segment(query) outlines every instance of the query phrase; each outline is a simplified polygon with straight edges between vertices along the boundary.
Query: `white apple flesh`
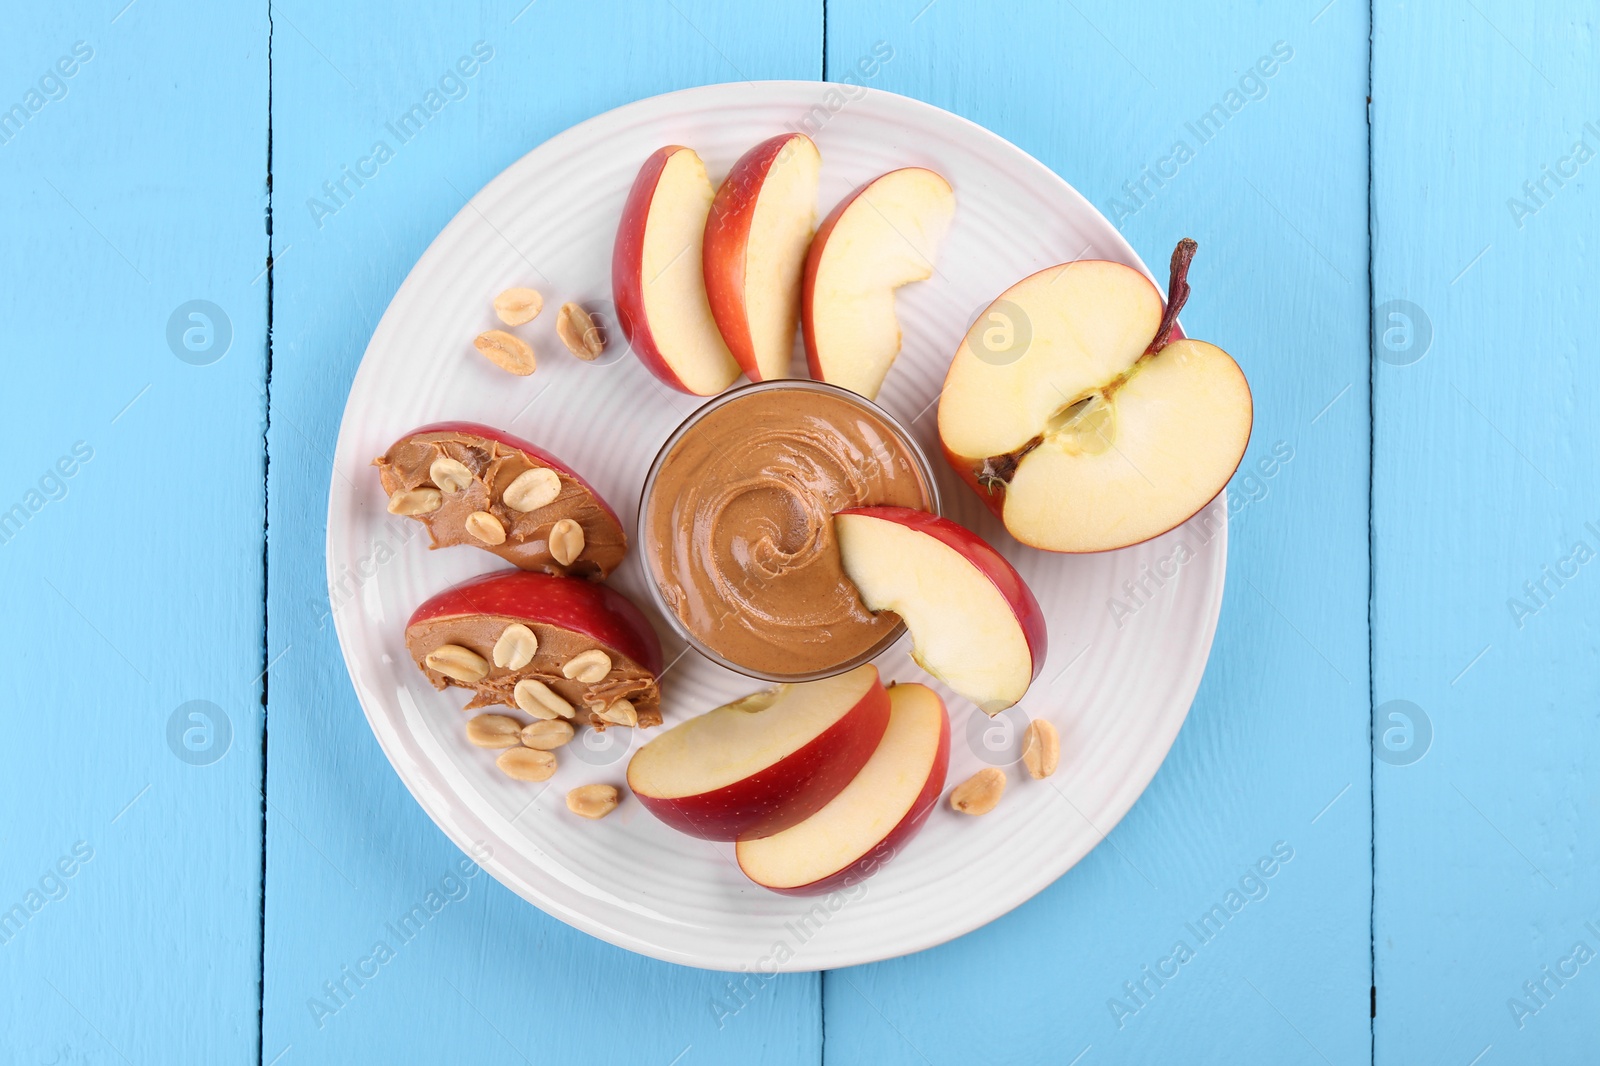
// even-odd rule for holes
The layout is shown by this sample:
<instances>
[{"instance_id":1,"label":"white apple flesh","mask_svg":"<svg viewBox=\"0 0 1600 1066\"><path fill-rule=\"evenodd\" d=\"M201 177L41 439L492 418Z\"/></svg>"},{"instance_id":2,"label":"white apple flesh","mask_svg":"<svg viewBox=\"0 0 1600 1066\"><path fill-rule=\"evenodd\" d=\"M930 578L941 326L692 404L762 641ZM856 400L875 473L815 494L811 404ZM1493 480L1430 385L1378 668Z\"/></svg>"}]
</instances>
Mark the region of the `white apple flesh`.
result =
<instances>
[{"instance_id":1,"label":"white apple flesh","mask_svg":"<svg viewBox=\"0 0 1600 1066\"><path fill-rule=\"evenodd\" d=\"M902 344L895 304L897 288L932 276L937 255L954 216L955 198L948 181L932 171L914 167L892 171L863 186L835 208L818 230L807 259L802 300L802 325L812 377L849 389L869 399L875 398Z\"/></svg>"},{"instance_id":2,"label":"white apple flesh","mask_svg":"<svg viewBox=\"0 0 1600 1066\"><path fill-rule=\"evenodd\" d=\"M718 328L731 353L752 381L791 377L800 305L802 271L813 235L821 158L811 138L797 133L769 138L739 158L716 194L706 224L703 258L707 294Z\"/></svg>"},{"instance_id":3,"label":"white apple flesh","mask_svg":"<svg viewBox=\"0 0 1600 1066\"><path fill-rule=\"evenodd\" d=\"M807 819L775 835L737 843L736 854L741 869L756 883L783 894L819 894L868 876L899 852L923 825L943 790L949 762L950 726L944 703L934 691L919 684L899 684L888 689L891 706L889 725L872 756L841 793Z\"/></svg>"},{"instance_id":4,"label":"white apple flesh","mask_svg":"<svg viewBox=\"0 0 1600 1066\"><path fill-rule=\"evenodd\" d=\"M770 835L804 820L836 796L868 760L881 739L889 719L889 700L875 667L870 664L818 681L776 686L687 720L651 740L632 757L627 772L628 783L643 805L663 821L682 832L712 840L735 840Z\"/></svg>"},{"instance_id":5,"label":"white apple flesh","mask_svg":"<svg viewBox=\"0 0 1600 1066\"><path fill-rule=\"evenodd\" d=\"M724 390L738 377L741 370L721 338L709 305L702 265L703 232L715 192L702 162L694 151L674 144L654 152L642 167L625 204L613 251L613 291L619 322L638 359L667 385L697 395L712 395Z\"/></svg>"},{"instance_id":6,"label":"white apple flesh","mask_svg":"<svg viewBox=\"0 0 1600 1066\"><path fill-rule=\"evenodd\" d=\"M1023 544L1060 552L1096 552L1133 545L1170 530L1196 513L1221 491L1243 457L1254 416L1248 382L1233 359L1213 344L1174 338L1177 312L1188 296L1187 270L1195 245L1186 239L1173 254L1171 292L1164 311L1158 289L1131 267L1104 261L1080 261L1037 272L1006 291L969 332L951 365L940 399L939 432L946 458ZM983 348L982 332L993 315L1025 316L1029 339L1020 352L997 358Z\"/></svg>"},{"instance_id":7,"label":"white apple flesh","mask_svg":"<svg viewBox=\"0 0 1600 1066\"><path fill-rule=\"evenodd\" d=\"M924 669L993 716L1021 699L1041 667L1046 654L1046 627L1042 610L1014 568L981 538L948 519L907 508L873 507L842 511L834 519L844 568L869 610L891 610L903 619L913 641L912 656Z\"/></svg>"}]
</instances>

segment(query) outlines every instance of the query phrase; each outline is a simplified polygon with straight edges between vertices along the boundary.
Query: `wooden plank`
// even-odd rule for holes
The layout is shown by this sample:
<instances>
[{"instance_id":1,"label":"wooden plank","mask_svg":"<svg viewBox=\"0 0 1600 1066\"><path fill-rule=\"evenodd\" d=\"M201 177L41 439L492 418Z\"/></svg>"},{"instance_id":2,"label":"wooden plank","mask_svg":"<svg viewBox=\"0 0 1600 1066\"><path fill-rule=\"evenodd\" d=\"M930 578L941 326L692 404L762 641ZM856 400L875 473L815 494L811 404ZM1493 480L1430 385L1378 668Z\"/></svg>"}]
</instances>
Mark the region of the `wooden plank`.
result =
<instances>
[{"instance_id":1,"label":"wooden plank","mask_svg":"<svg viewBox=\"0 0 1600 1066\"><path fill-rule=\"evenodd\" d=\"M1600 868L1593 859L1594 788L1585 778L1597 754L1593 555L1600 551L1594 427L1600 372L1581 352L1592 329L1599 201L1592 187L1600 141L1600 95L1594 80L1589 5L1474 1L1471 5L1378 3L1374 44L1375 301L1379 304L1375 490L1376 897L1377 1043L1379 1061L1590 1062L1600 984L1578 960L1600 950ZM1408 701L1414 726L1428 722L1431 742L1400 717Z\"/></svg>"},{"instance_id":2,"label":"wooden plank","mask_svg":"<svg viewBox=\"0 0 1600 1066\"><path fill-rule=\"evenodd\" d=\"M0 1044L13 1062L255 1062L257 1050L260 872L260 753L265 285L252 283L265 260L267 33L264 5L117 5L12 7L0 46L0 206L8 268L0 296L7 383L0 396L8 463L0 487L0 578L8 592L0 639L14 654L0 690L8 731L0 756Z\"/></svg>"},{"instance_id":3,"label":"wooden plank","mask_svg":"<svg viewBox=\"0 0 1600 1066\"><path fill-rule=\"evenodd\" d=\"M271 434L270 630L274 647L290 649L273 675L269 719L269 826L264 1059L270 1063L394 1060L412 1062L815 1062L819 1056L818 978L802 974L770 983L741 1007L728 997L729 976L660 964L603 944L538 912L484 876L461 877L459 854L408 796L378 748L351 693L335 640L323 569L323 529L332 448L349 383L377 319L417 256L472 192L535 144L582 119L627 101L686 86L746 78L817 77L821 53L821 5L797 2L751 8L735 3L524 5L517 0L491 7L455 2L389 19L360 10L275 5L274 167L277 256ZM443 110L332 215L315 218L305 203L371 149L389 119L450 71L479 42L493 53ZM453 876L455 899L363 983L347 979L394 919ZM331 997L324 982L344 985Z\"/></svg>"},{"instance_id":4,"label":"wooden plank","mask_svg":"<svg viewBox=\"0 0 1600 1066\"><path fill-rule=\"evenodd\" d=\"M1000 14L989 5L919 1L829 7L829 71L836 77L881 40L895 50L873 85L933 101L1000 132L1054 167L1118 223L1148 261L1161 264L1181 235L1200 242L1186 327L1236 354L1250 378L1257 404L1254 443L1233 486L1229 588L1210 667L1188 722L1151 789L1100 849L1040 897L990 926L925 955L828 975L824 985L827 1059L842 1062L1360 1062L1369 1059L1369 793L1367 613L1368 418L1366 160L1367 15L1364 6L1302 7L1225 3L1161 11L1097 0ZM1269 879L1245 882L1256 896L1205 942L1189 928L1276 847L1293 854ZM1147 977L1181 940L1194 955L1162 983ZM1217 104L1222 109L1205 136L1190 127Z\"/></svg>"}]
</instances>

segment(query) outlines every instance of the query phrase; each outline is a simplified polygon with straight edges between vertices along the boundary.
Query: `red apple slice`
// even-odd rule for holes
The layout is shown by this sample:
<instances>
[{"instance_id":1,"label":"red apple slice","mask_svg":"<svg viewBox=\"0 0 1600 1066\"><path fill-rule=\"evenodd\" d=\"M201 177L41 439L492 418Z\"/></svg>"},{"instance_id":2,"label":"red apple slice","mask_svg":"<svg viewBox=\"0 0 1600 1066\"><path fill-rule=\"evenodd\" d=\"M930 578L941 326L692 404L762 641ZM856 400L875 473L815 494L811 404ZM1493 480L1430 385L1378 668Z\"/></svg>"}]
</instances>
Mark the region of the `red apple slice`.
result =
<instances>
[{"instance_id":1,"label":"red apple slice","mask_svg":"<svg viewBox=\"0 0 1600 1066\"><path fill-rule=\"evenodd\" d=\"M415 662L437 689L458 686L475 692L468 709L502 703L536 717L583 717L600 730L611 724L628 724L628 708L642 727L661 723L659 683L663 663L659 640L644 615L618 591L590 582L517 570L504 570L475 578L437 594L416 609L406 627L406 644ZM609 661L602 675L583 672L569 679L562 670L580 654L599 650ZM536 694L542 686L559 699L552 701L517 689L522 681L530 681ZM532 649L521 632L506 633L512 627L525 627L535 640ZM597 660L591 654L584 661L593 668Z\"/></svg>"},{"instance_id":2,"label":"red apple slice","mask_svg":"<svg viewBox=\"0 0 1600 1066\"><path fill-rule=\"evenodd\" d=\"M1006 291L968 333L952 362L940 398L938 425L944 454L961 477L976 489L1019 542L1059 552L1091 552L1125 547L1164 533L1196 514L1222 490L1244 456L1254 418L1249 386L1235 361L1213 344L1181 338L1175 319L1189 292L1187 274L1195 243L1185 239L1173 253L1167 306L1150 280L1129 266L1103 261L1081 261L1053 267L1028 277ZM1013 329L1025 323L1029 340L1004 354L986 350L983 337L998 315Z\"/></svg>"},{"instance_id":3,"label":"red apple slice","mask_svg":"<svg viewBox=\"0 0 1600 1066\"><path fill-rule=\"evenodd\" d=\"M498 429L474 422L454 421L425 425L403 436L375 461L391 512L415 518L428 528L432 548L464 544L487 550L522 568L600 580L619 565L627 551L627 538L617 515L592 486L563 462L529 442ZM562 520L575 522L584 535L578 554L562 564L551 552L551 534ZM563 552L577 542L569 540L562 547Z\"/></svg>"},{"instance_id":4,"label":"red apple slice","mask_svg":"<svg viewBox=\"0 0 1600 1066\"><path fill-rule=\"evenodd\" d=\"M937 803L945 783L949 760L950 726L944 703L933 690L918 684L897 684L888 689L891 707L889 724L873 755L841 793L805 821L772 836L737 843L736 854L741 869L756 883L785 894L820 894L865 878L898 853L922 826Z\"/></svg>"},{"instance_id":5,"label":"red apple slice","mask_svg":"<svg viewBox=\"0 0 1600 1066\"><path fill-rule=\"evenodd\" d=\"M875 667L869 664L824 680L784 685L751 695L678 724L640 749L630 760L627 781L643 805L661 820L682 832L712 840L737 840L771 835L806 819L836 796L866 763L882 737L889 718L889 700Z\"/></svg>"},{"instance_id":6,"label":"red apple slice","mask_svg":"<svg viewBox=\"0 0 1600 1066\"><path fill-rule=\"evenodd\" d=\"M626 200L613 249L613 294L620 326L640 361L668 386L693 394L712 395L726 389L739 375L739 367L725 345L710 311L702 268L702 242L714 192L701 160L692 150L672 144L653 153L643 165Z\"/></svg>"},{"instance_id":7,"label":"red apple slice","mask_svg":"<svg viewBox=\"0 0 1600 1066\"><path fill-rule=\"evenodd\" d=\"M752 381L791 377L791 363L799 314L801 275L813 233L821 159L814 143L802 133L773 136L745 153L735 164L714 198L707 221L703 249L704 277L709 304L721 334L736 361Z\"/></svg>"},{"instance_id":8,"label":"red apple slice","mask_svg":"<svg viewBox=\"0 0 1600 1066\"><path fill-rule=\"evenodd\" d=\"M815 378L843 387L874 399L901 346L901 332L895 310L895 292L900 286L931 277L939 248L954 216L955 202L951 186L935 172L915 167L890 171L857 190L838 205L818 229L806 260L802 298L802 324L810 371Z\"/></svg>"},{"instance_id":9,"label":"red apple slice","mask_svg":"<svg viewBox=\"0 0 1600 1066\"><path fill-rule=\"evenodd\" d=\"M1042 666L1046 653L1046 624L1040 606L1015 569L982 538L949 520L923 511L897 507L868 507L840 511L834 518L844 568L869 610L892 610L904 620L913 642L912 657L928 672L993 716L1020 700Z\"/></svg>"}]
</instances>

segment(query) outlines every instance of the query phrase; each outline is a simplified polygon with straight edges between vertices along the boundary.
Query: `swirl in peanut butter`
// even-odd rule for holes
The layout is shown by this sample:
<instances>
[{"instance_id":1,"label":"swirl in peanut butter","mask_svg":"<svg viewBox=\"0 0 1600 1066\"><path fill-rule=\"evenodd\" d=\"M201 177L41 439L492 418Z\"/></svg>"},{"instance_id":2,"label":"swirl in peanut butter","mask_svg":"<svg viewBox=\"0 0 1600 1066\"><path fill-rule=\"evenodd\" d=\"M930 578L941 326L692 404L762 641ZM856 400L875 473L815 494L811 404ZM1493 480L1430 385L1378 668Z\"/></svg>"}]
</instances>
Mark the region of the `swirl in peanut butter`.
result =
<instances>
[{"instance_id":1,"label":"swirl in peanut butter","mask_svg":"<svg viewBox=\"0 0 1600 1066\"><path fill-rule=\"evenodd\" d=\"M650 497L647 532L653 575L668 605L703 644L735 664L772 675L799 675L832 668L866 652L899 622L895 615L869 613L842 568L831 516L844 508L878 504L926 508L930 502L918 466L889 425L863 405L821 391L795 388L757 391L716 408L687 430L661 465Z\"/></svg>"}]
</instances>

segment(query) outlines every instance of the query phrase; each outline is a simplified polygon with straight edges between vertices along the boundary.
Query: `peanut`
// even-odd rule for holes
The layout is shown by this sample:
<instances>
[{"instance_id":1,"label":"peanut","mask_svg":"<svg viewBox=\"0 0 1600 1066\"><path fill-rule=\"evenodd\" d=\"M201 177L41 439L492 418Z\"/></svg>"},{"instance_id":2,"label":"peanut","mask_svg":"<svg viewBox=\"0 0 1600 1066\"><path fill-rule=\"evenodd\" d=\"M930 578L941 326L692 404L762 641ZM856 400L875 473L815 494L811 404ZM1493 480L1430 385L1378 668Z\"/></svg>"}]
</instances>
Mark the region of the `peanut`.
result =
<instances>
[{"instance_id":1,"label":"peanut","mask_svg":"<svg viewBox=\"0 0 1600 1066\"><path fill-rule=\"evenodd\" d=\"M605 335L589 313L576 303L569 302L562 305L557 317L556 330L558 337L572 354L584 361L592 361L602 353L606 345Z\"/></svg>"},{"instance_id":2,"label":"peanut","mask_svg":"<svg viewBox=\"0 0 1600 1066\"><path fill-rule=\"evenodd\" d=\"M520 623L513 623L505 628L497 640L492 653L495 666L510 670L519 670L531 661L538 648L537 637L529 627Z\"/></svg>"},{"instance_id":3,"label":"peanut","mask_svg":"<svg viewBox=\"0 0 1600 1066\"><path fill-rule=\"evenodd\" d=\"M474 745L484 748L508 748L516 746L521 743L521 723L508 716L493 714L483 714L475 717L467 723L466 731L468 740Z\"/></svg>"},{"instance_id":4,"label":"peanut","mask_svg":"<svg viewBox=\"0 0 1600 1066\"><path fill-rule=\"evenodd\" d=\"M1042 719L1035 719L1030 723L1025 734L1022 756L1022 761L1029 775L1035 779L1041 779L1051 776L1057 768L1059 761L1059 733L1050 722Z\"/></svg>"},{"instance_id":5,"label":"peanut","mask_svg":"<svg viewBox=\"0 0 1600 1066\"><path fill-rule=\"evenodd\" d=\"M564 677L587 684L591 684L601 681L611 671L612 661L606 653L598 649L591 649L580 653L569 660L562 667L562 673Z\"/></svg>"},{"instance_id":6,"label":"peanut","mask_svg":"<svg viewBox=\"0 0 1600 1066\"><path fill-rule=\"evenodd\" d=\"M617 699L602 710L596 712L602 721L612 724L630 727L637 727L638 723L637 711L631 701L626 699Z\"/></svg>"},{"instance_id":7,"label":"peanut","mask_svg":"<svg viewBox=\"0 0 1600 1066\"><path fill-rule=\"evenodd\" d=\"M613 786L604 784L589 784L572 789L567 793L566 800L569 810L582 817L590 819L599 819L604 817L618 806L620 799L619 791Z\"/></svg>"},{"instance_id":8,"label":"peanut","mask_svg":"<svg viewBox=\"0 0 1600 1066\"><path fill-rule=\"evenodd\" d=\"M489 665L483 658L467 648L452 644L443 644L424 656L424 666L449 678L469 684L485 679L489 671Z\"/></svg>"},{"instance_id":9,"label":"peanut","mask_svg":"<svg viewBox=\"0 0 1600 1066\"><path fill-rule=\"evenodd\" d=\"M506 532L504 526L493 514L483 511L475 511L468 515L464 523L467 533L484 544L494 546L504 543L506 539Z\"/></svg>"},{"instance_id":10,"label":"peanut","mask_svg":"<svg viewBox=\"0 0 1600 1066\"><path fill-rule=\"evenodd\" d=\"M495 365L508 372L520 376L527 376L535 372L537 365L535 353L529 344L516 336L501 330L490 330L479 335L474 341L474 347Z\"/></svg>"},{"instance_id":11,"label":"peanut","mask_svg":"<svg viewBox=\"0 0 1600 1066\"><path fill-rule=\"evenodd\" d=\"M572 719L575 715L575 709L572 705L543 682L533 678L526 678L516 683L513 692L513 697L519 709L536 718L546 720L561 718Z\"/></svg>"},{"instance_id":12,"label":"peanut","mask_svg":"<svg viewBox=\"0 0 1600 1066\"><path fill-rule=\"evenodd\" d=\"M442 455L434 459L429 469L429 476L434 485L444 492L453 494L459 492L472 484L473 476L469 468L456 459Z\"/></svg>"},{"instance_id":13,"label":"peanut","mask_svg":"<svg viewBox=\"0 0 1600 1066\"><path fill-rule=\"evenodd\" d=\"M526 747L543 750L559 748L572 740L575 734L574 728L569 722L559 719L552 720L537 720L522 728L520 735L521 743Z\"/></svg>"},{"instance_id":14,"label":"peanut","mask_svg":"<svg viewBox=\"0 0 1600 1066\"><path fill-rule=\"evenodd\" d=\"M573 519L562 519L553 525L548 536L549 551L556 562L562 566L569 566L580 556L585 545L585 537L582 527Z\"/></svg>"},{"instance_id":15,"label":"peanut","mask_svg":"<svg viewBox=\"0 0 1600 1066\"><path fill-rule=\"evenodd\" d=\"M520 781L537 782L548 780L557 770L557 758L550 752L520 746L507 749L497 757L496 764L505 774Z\"/></svg>"},{"instance_id":16,"label":"peanut","mask_svg":"<svg viewBox=\"0 0 1600 1066\"><path fill-rule=\"evenodd\" d=\"M531 321L541 312L543 303L542 296L538 291L530 288L512 288L504 291L495 297L493 304L497 317L507 326L519 326Z\"/></svg>"},{"instance_id":17,"label":"peanut","mask_svg":"<svg viewBox=\"0 0 1600 1066\"><path fill-rule=\"evenodd\" d=\"M1003 771L993 766L980 771L952 790L949 799L952 809L958 812L976 816L988 813L996 807L1005 791L1006 777Z\"/></svg>"},{"instance_id":18,"label":"peanut","mask_svg":"<svg viewBox=\"0 0 1600 1066\"><path fill-rule=\"evenodd\" d=\"M561 487L560 477L554 470L544 467L538 467L525 471L516 477L503 491L502 500L508 508L525 513L534 511L551 503L560 495Z\"/></svg>"},{"instance_id":19,"label":"peanut","mask_svg":"<svg viewBox=\"0 0 1600 1066\"><path fill-rule=\"evenodd\" d=\"M421 487L413 490L398 490L389 497L387 509L390 514L405 516L416 516L437 511L442 504L442 495L437 488Z\"/></svg>"}]
</instances>

